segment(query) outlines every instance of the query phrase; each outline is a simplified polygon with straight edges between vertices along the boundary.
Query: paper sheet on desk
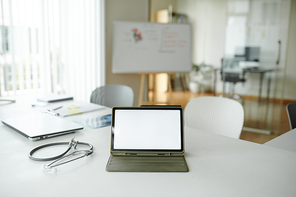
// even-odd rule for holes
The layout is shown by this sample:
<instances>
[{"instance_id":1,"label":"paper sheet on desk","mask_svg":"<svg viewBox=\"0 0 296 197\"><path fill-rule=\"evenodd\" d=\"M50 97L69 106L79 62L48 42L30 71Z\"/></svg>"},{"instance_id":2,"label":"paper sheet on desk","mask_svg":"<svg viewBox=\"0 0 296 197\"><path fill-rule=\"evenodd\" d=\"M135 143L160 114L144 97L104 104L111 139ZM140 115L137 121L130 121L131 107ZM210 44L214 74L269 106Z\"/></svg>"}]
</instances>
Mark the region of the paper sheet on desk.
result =
<instances>
[{"instance_id":1,"label":"paper sheet on desk","mask_svg":"<svg viewBox=\"0 0 296 197\"><path fill-rule=\"evenodd\" d=\"M111 124L111 114L109 114L107 115L99 116L86 118L73 121L74 122L86 127L88 127L92 129L96 129L108 126L112 125Z\"/></svg>"},{"instance_id":2,"label":"paper sheet on desk","mask_svg":"<svg viewBox=\"0 0 296 197\"><path fill-rule=\"evenodd\" d=\"M90 103L86 103L88 104L73 105L73 104L68 106L66 105L59 109L54 111L55 113L59 113L59 116L63 117L72 115L77 114L93 111L106 108L104 106Z\"/></svg>"}]
</instances>

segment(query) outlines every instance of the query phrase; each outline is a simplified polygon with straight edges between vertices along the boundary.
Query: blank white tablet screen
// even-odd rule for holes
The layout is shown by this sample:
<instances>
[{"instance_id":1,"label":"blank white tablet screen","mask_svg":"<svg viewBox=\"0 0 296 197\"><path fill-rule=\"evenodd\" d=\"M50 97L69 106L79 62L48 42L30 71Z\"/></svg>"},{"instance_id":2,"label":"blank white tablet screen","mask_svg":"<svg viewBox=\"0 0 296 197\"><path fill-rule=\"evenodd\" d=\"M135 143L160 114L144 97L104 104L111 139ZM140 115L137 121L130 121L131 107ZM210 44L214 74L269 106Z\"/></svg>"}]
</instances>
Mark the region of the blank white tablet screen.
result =
<instances>
[{"instance_id":1,"label":"blank white tablet screen","mask_svg":"<svg viewBox=\"0 0 296 197\"><path fill-rule=\"evenodd\" d=\"M116 110L115 114L114 125L114 149L128 149L159 150L163 150L167 149L174 150L181 150L181 119L179 110Z\"/></svg>"}]
</instances>

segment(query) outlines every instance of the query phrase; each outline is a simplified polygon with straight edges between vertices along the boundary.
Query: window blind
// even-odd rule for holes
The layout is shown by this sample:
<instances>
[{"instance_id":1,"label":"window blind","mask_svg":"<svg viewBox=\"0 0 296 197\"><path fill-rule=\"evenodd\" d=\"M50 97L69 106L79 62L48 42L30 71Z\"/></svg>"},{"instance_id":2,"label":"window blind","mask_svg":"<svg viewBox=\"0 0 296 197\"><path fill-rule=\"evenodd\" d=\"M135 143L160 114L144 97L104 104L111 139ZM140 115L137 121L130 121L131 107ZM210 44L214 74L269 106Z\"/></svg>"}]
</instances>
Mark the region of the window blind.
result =
<instances>
[{"instance_id":1,"label":"window blind","mask_svg":"<svg viewBox=\"0 0 296 197\"><path fill-rule=\"evenodd\" d=\"M104 63L105 65L104 54L103 30L104 24L104 1L94 0L1 0L0 19L1 30L0 41L1 45L0 50L1 55L0 60L0 96L23 94L40 93L45 93L68 94L74 96L75 100L88 101L92 90L99 86L104 85Z\"/></svg>"}]
</instances>

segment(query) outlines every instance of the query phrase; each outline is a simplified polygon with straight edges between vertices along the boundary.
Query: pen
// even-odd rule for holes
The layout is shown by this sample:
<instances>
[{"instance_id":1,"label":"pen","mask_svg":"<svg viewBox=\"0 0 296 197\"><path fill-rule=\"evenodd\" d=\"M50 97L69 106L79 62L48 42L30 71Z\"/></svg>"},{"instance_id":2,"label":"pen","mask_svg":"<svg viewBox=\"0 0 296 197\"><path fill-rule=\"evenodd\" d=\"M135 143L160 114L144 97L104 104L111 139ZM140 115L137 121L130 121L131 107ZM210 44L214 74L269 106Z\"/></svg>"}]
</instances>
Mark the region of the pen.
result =
<instances>
[{"instance_id":1,"label":"pen","mask_svg":"<svg viewBox=\"0 0 296 197\"><path fill-rule=\"evenodd\" d=\"M55 113L50 111L51 110L45 110L45 114L46 113L56 116L59 116L59 113Z\"/></svg>"},{"instance_id":2,"label":"pen","mask_svg":"<svg viewBox=\"0 0 296 197\"><path fill-rule=\"evenodd\" d=\"M62 108L64 106L60 106L58 107L51 110L56 110Z\"/></svg>"}]
</instances>

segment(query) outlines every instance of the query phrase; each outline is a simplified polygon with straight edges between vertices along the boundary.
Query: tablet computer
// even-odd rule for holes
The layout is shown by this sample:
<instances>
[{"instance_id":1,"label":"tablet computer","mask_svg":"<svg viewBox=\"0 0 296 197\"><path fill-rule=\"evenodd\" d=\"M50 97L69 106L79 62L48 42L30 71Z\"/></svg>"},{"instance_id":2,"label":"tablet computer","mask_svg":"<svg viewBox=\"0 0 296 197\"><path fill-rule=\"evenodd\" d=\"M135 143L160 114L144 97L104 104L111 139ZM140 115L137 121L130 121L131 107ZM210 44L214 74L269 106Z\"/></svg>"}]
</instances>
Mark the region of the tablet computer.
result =
<instances>
[{"instance_id":1,"label":"tablet computer","mask_svg":"<svg viewBox=\"0 0 296 197\"><path fill-rule=\"evenodd\" d=\"M188 171L188 168L184 156L185 151L184 146L183 119L183 111L181 107L151 107L114 107L112 110L111 137L111 145L110 150L111 154L106 169L108 171L149 171L162 172L169 171L173 172Z\"/></svg>"}]
</instances>

